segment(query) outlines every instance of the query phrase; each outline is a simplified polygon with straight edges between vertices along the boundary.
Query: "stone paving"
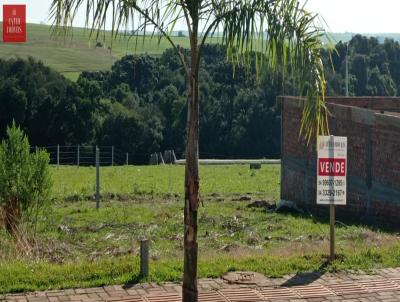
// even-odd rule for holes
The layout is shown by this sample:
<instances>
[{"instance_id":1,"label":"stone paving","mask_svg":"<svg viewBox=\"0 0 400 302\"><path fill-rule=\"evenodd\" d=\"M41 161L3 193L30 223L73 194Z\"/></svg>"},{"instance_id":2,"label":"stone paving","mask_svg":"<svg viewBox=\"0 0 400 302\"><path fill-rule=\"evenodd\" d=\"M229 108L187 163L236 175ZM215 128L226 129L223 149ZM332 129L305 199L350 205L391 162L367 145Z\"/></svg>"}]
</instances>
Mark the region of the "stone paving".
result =
<instances>
[{"instance_id":1,"label":"stone paving","mask_svg":"<svg viewBox=\"0 0 400 302\"><path fill-rule=\"evenodd\" d=\"M376 270L370 274L363 272L319 273L304 273L286 276L278 279L265 279L256 284L246 285L230 284L221 279L203 279L199 281L200 302L255 302L268 301L317 302L332 301L355 302L389 302L400 301L400 268ZM128 302L176 302L181 301L181 287L179 283L167 283L161 284L147 283L118 286L107 286L95 288L58 290L25 294L12 294L0 297L1 301L48 302L76 301L87 302L119 301Z\"/></svg>"}]
</instances>

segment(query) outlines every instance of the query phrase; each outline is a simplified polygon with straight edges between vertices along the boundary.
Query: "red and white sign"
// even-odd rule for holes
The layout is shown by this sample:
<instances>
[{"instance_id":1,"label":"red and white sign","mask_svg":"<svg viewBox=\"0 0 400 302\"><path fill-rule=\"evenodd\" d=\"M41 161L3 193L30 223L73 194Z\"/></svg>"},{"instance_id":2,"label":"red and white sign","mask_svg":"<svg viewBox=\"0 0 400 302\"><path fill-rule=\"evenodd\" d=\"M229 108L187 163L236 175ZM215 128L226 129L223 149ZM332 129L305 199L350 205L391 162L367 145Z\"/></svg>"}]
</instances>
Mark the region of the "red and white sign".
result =
<instances>
[{"instance_id":1,"label":"red and white sign","mask_svg":"<svg viewBox=\"0 0 400 302\"><path fill-rule=\"evenodd\" d=\"M318 176L346 176L346 160L342 158L319 158L318 165Z\"/></svg>"},{"instance_id":2,"label":"red and white sign","mask_svg":"<svg viewBox=\"0 0 400 302\"><path fill-rule=\"evenodd\" d=\"M7 43L26 42L26 5L3 5L3 42Z\"/></svg>"},{"instance_id":3,"label":"red and white sign","mask_svg":"<svg viewBox=\"0 0 400 302\"><path fill-rule=\"evenodd\" d=\"M347 181L346 177L347 173L347 137L327 136L320 136L318 143L318 160L317 191L317 204L325 204L346 205L346 195Z\"/></svg>"}]
</instances>

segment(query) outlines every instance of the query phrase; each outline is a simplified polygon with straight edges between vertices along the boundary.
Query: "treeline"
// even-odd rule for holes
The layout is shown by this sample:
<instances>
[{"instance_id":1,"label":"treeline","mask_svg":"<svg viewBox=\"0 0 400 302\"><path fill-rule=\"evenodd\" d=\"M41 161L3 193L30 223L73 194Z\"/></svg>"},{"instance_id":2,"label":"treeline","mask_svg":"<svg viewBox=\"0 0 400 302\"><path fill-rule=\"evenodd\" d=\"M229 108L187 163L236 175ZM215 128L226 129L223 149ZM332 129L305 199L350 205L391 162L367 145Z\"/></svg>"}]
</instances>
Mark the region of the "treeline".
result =
<instances>
[{"instance_id":1,"label":"treeline","mask_svg":"<svg viewBox=\"0 0 400 302\"><path fill-rule=\"evenodd\" d=\"M400 94L400 44L391 39L386 39L383 43L379 43L378 38L369 38L356 34L348 44L340 42L336 45L336 52L332 52L331 61L327 52L323 52L325 64L327 68L326 75L328 86L328 95L345 95L345 90L346 84L345 80L346 60L346 52L348 56L349 80L349 96L396 96Z\"/></svg>"},{"instance_id":2,"label":"treeline","mask_svg":"<svg viewBox=\"0 0 400 302\"><path fill-rule=\"evenodd\" d=\"M60 144L65 145L87 144L112 145L130 153L130 157L137 163L146 163L152 152L174 149L179 157L183 154L186 120L186 91L188 84L176 55L171 48L158 57L129 55L116 62L110 71L82 73L77 82L73 82L33 59L0 60L0 137L4 137L6 127L14 119L28 134L31 144L40 146ZM295 94L293 81L287 78L283 86L266 71L258 83L254 71L232 66L225 58L225 51L221 46L209 45L204 50L200 76L201 115L200 126L200 156L204 158L235 158L280 157L280 114L275 97L281 94ZM329 95L345 95L345 56L349 52L350 95L396 95L400 89L400 44L389 39L380 45L376 39L355 36L348 45L337 43L337 50L330 58L327 52L323 51Z\"/></svg>"},{"instance_id":3,"label":"treeline","mask_svg":"<svg viewBox=\"0 0 400 302\"><path fill-rule=\"evenodd\" d=\"M40 146L49 145L90 144L113 145L130 153L130 157L136 162L147 162L151 153L163 150L174 149L178 157L183 154L187 114L186 109L186 91L188 83L176 55L171 48L160 57L129 55L116 62L110 71L82 73L77 82L72 82L42 64L31 59L27 60L16 59L0 62L0 130L3 137L6 126L14 119L28 134L31 144ZM225 60L225 50L218 46L209 46L204 49L200 83L202 112L201 117L201 157L279 157L279 113L275 103L275 97L279 85L265 78L260 85L256 84L254 71L237 68L233 71L233 66Z\"/></svg>"}]
</instances>

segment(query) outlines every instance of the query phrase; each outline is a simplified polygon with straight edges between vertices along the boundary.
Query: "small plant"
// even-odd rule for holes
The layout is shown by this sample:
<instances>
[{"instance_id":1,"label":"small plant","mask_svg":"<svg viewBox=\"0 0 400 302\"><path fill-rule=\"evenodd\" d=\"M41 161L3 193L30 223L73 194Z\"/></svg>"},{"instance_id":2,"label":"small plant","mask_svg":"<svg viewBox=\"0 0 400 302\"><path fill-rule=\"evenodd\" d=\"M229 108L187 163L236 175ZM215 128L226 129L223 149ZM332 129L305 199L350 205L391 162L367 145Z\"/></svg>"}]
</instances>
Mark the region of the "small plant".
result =
<instances>
[{"instance_id":1,"label":"small plant","mask_svg":"<svg viewBox=\"0 0 400 302\"><path fill-rule=\"evenodd\" d=\"M37 219L41 209L49 200L51 183L48 165L49 163L49 156L47 152L43 151L37 151L31 154L28 139L21 129L14 124L7 128L7 137L2 142L0 146L0 209L4 226L9 233L14 236L19 236L19 226L24 215L31 224L31 230L35 229Z\"/></svg>"}]
</instances>

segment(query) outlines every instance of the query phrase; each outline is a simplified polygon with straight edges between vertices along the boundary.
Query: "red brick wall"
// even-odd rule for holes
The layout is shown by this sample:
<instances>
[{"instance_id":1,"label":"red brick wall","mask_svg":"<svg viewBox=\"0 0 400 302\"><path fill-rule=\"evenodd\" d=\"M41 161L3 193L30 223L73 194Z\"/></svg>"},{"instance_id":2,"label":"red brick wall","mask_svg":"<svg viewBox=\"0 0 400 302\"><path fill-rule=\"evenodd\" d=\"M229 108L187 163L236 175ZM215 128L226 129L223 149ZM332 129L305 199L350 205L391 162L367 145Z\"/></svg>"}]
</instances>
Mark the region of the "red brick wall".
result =
<instances>
[{"instance_id":1,"label":"red brick wall","mask_svg":"<svg viewBox=\"0 0 400 302\"><path fill-rule=\"evenodd\" d=\"M348 187L347 206L338 208L338 216L350 216L363 222L372 221L379 223L400 226L400 113L400 99L396 98L328 98L328 107L332 115L329 119L330 131L333 135L348 137ZM316 160L315 143L308 146L299 138L299 129L303 100L299 98L284 97L280 99L282 110L282 162L281 199L295 202L300 206L312 212L323 212L328 207L316 206Z\"/></svg>"}]
</instances>

